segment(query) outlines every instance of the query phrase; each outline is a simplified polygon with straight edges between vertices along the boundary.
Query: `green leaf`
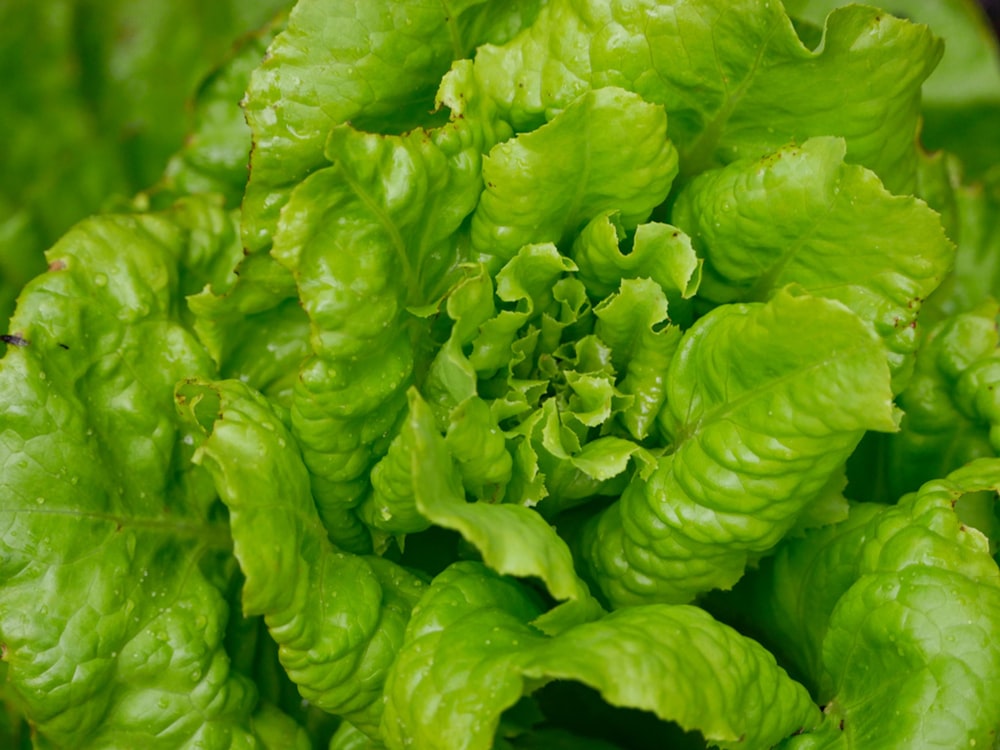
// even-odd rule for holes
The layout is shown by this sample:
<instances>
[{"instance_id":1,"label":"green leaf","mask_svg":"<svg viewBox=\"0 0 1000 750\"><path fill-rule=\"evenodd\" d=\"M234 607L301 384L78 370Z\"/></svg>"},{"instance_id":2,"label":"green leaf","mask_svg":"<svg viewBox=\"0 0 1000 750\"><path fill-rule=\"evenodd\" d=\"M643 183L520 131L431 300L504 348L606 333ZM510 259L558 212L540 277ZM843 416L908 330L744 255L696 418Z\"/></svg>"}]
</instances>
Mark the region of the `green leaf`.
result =
<instances>
[{"instance_id":1,"label":"green leaf","mask_svg":"<svg viewBox=\"0 0 1000 750\"><path fill-rule=\"evenodd\" d=\"M269 746L275 730L285 733L287 746L300 747L296 728L274 710L258 707L256 686L233 669L223 643L229 609L225 594L233 577L228 528L217 512L211 478L190 463L195 435L177 419L172 406L174 384L183 377L212 375L213 362L181 320L184 288L204 285L206 244L193 219L202 214L192 205L173 212L146 216L112 215L83 221L48 252L50 270L27 286L11 325L22 343L10 347L0 367L4 427L0 439L4 501L0 511L0 628L7 684L32 725L36 743L54 747L95 748L138 744L150 748L178 748L195 742L207 748ZM215 208L216 226L229 220Z\"/></svg>"},{"instance_id":2,"label":"green leaf","mask_svg":"<svg viewBox=\"0 0 1000 750\"><path fill-rule=\"evenodd\" d=\"M630 229L649 217L652 210L665 199L677 171L677 153L666 136L667 121L662 108L643 101L639 96L614 87L586 92L538 129L495 146L483 163L483 177L486 185L472 222L472 245L493 269L499 268L525 244L564 241L597 214L610 209L619 211L621 224Z\"/></svg>"},{"instance_id":3,"label":"green leaf","mask_svg":"<svg viewBox=\"0 0 1000 750\"><path fill-rule=\"evenodd\" d=\"M1000 309L996 303L987 303L972 311L945 319L927 334L918 353L912 382L898 400L904 414L900 432L886 440L886 475L888 495L894 498L916 489L926 481L943 476L976 458L1000 454L1000 337L996 328Z\"/></svg>"},{"instance_id":4,"label":"green leaf","mask_svg":"<svg viewBox=\"0 0 1000 750\"><path fill-rule=\"evenodd\" d=\"M980 586L956 572L928 567L910 567L898 573L873 574L860 579L838 602L824 646L824 662L838 691L827 709L832 721L844 717L847 746L860 748L891 741L890 747L905 748L931 741L943 747L989 746L997 730L1000 713L1000 693L995 686L995 676L1000 666L1000 651L994 646L1000 633L1000 589Z\"/></svg>"},{"instance_id":5,"label":"green leaf","mask_svg":"<svg viewBox=\"0 0 1000 750\"><path fill-rule=\"evenodd\" d=\"M766 304L731 304L712 311L687 331L670 365L661 428L671 447L649 477L635 477L620 499L586 525L578 546L590 575L613 607L657 601L682 603L709 589L730 586L742 575L749 556L772 548L819 495L867 430L896 429L885 358L880 343L861 321L836 302L781 293Z\"/></svg>"},{"instance_id":6,"label":"green leaf","mask_svg":"<svg viewBox=\"0 0 1000 750\"><path fill-rule=\"evenodd\" d=\"M214 478L217 491L228 507L233 550L245 578L242 598L245 615L263 615L270 633L279 646L280 662L305 699L328 712L341 715L371 734L380 722L382 685L387 671L395 658L410 611L422 591L422 582L407 571L381 558L367 558L344 553L330 542L310 494L309 476L293 438L264 398L238 381L188 380L177 389L178 411L204 432L193 461L206 467Z\"/></svg>"},{"instance_id":7,"label":"green leaf","mask_svg":"<svg viewBox=\"0 0 1000 750\"><path fill-rule=\"evenodd\" d=\"M954 157L940 158L941 163L925 171L937 171L933 208L942 212L949 234L958 246L954 268L938 289L929 299L922 320L937 322L944 317L967 312L998 296L1000 285L1000 188L1000 170L996 170L981 182L962 185Z\"/></svg>"},{"instance_id":8,"label":"green leaf","mask_svg":"<svg viewBox=\"0 0 1000 750\"><path fill-rule=\"evenodd\" d=\"M214 283L186 299L195 319L193 326L202 343L215 360L220 378L242 379L285 409L289 409L300 366L309 354L309 321L297 298L294 279L288 270L265 254L246 257L226 281Z\"/></svg>"},{"instance_id":9,"label":"green leaf","mask_svg":"<svg viewBox=\"0 0 1000 750\"><path fill-rule=\"evenodd\" d=\"M341 723L335 735L331 739L328 750L384 750L384 744L370 737L356 728L347 721Z\"/></svg>"},{"instance_id":10,"label":"green leaf","mask_svg":"<svg viewBox=\"0 0 1000 750\"><path fill-rule=\"evenodd\" d=\"M611 347L612 359L617 371L624 374L617 386L622 393L635 397L633 403L624 409L619 418L635 440L643 440L650 434L666 399L667 384L666 377L671 360L680 342L681 332L677 326L662 326L668 319L667 300L658 284L650 279L624 279L621 283L620 291L604 300L594 311L598 320L595 330L596 334Z\"/></svg>"},{"instance_id":11,"label":"green leaf","mask_svg":"<svg viewBox=\"0 0 1000 750\"><path fill-rule=\"evenodd\" d=\"M457 563L438 576L415 609L400 656L389 679L383 727L388 746L394 750L415 742L426 748L491 748L502 712L537 687L553 680L574 680L596 689L612 705L643 709L689 730L696 729L717 747L766 748L795 731L815 725L820 714L802 687L789 679L765 650L695 607L658 605L630 608L575 626L547 639L528 626L539 606L525 589L472 563Z\"/></svg>"},{"instance_id":12,"label":"green leaf","mask_svg":"<svg viewBox=\"0 0 1000 750\"><path fill-rule=\"evenodd\" d=\"M168 160L163 177L148 192L157 206L183 195L212 192L224 195L228 207L238 207L242 199L247 179L247 165L251 148L251 133L240 105L254 69L259 65L285 16L281 15L266 26L241 38L219 67L200 84L193 100L193 122L182 147Z\"/></svg>"},{"instance_id":13,"label":"green leaf","mask_svg":"<svg viewBox=\"0 0 1000 750\"><path fill-rule=\"evenodd\" d=\"M255 139L245 205L244 244L253 251L266 249L277 226L279 213L294 187L314 171L329 164L324 147L329 130L349 121L363 131L398 133L434 123L435 89L453 60L468 57L478 44L487 41L502 43L535 17L539 0L436 2L412 0L390 4L353 0L332 6L325 0L299 0L291 14L286 30L273 42L265 62L254 72L244 107Z\"/></svg>"},{"instance_id":14,"label":"green leaf","mask_svg":"<svg viewBox=\"0 0 1000 750\"><path fill-rule=\"evenodd\" d=\"M990 554L988 541L980 531L962 522L955 508L966 497L987 491L994 503L1000 486L1000 461L987 459L972 462L942 480L931 481L893 506L855 505L847 521L788 542L736 591L737 608L766 641L787 651L826 707L827 725L818 736L787 743L790 748L821 747L827 741L844 748L864 748L876 743L893 749L929 743L944 747L988 746L1000 725L1000 691L994 679L1000 658L997 636L1000 608L1000 571Z\"/></svg>"},{"instance_id":15,"label":"green leaf","mask_svg":"<svg viewBox=\"0 0 1000 750\"><path fill-rule=\"evenodd\" d=\"M541 579L553 599L565 602L563 610L538 623L540 627L562 628L566 623L594 617L601 610L575 571L572 557L566 544L536 511L519 505L490 503L482 501L467 503L461 485L460 475L454 466L445 441L438 433L428 406L415 391L410 391L409 429L413 439L411 473L416 507L424 517L436 525L457 531L479 550L486 565L500 574Z\"/></svg>"},{"instance_id":16,"label":"green leaf","mask_svg":"<svg viewBox=\"0 0 1000 750\"><path fill-rule=\"evenodd\" d=\"M681 175L690 177L708 168L743 158L757 158L789 142L819 135L837 135L847 139L849 160L874 170L891 191L906 192L914 185L920 87L942 55L942 44L924 27L904 22L872 8L853 6L830 15L821 45L813 52L801 44L780 2L744 0L722 4L715 0L616 2L556 0L547 4L533 24L505 46L482 46L475 60L482 86L517 130L535 128L590 88L617 86L637 93L649 102L663 105L669 117L669 134L680 152Z\"/></svg>"},{"instance_id":17,"label":"green leaf","mask_svg":"<svg viewBox=\"0 0 1000 750\"><path fill-rule=\"evenodd\" d=\"M512 474L512 459L507 450L506 440L487 402L477 397L473 397L462 403L453 411L445 437L445 442L459 470L465 490L476 498L488 500L501 498Z\"/></svg>"},{"instance_id":18,"label":"green leaf","mask_svg":"<svg viewBox=\"0 0 1000 750\"><path fill-rule=\"evenodd\" d=\"M657 223L642 224L637 227L627 252L618 245L625 236L625 230L615 213L596 216L581 232L573 244L571 256L579 267L579 276L592 297L599 299L616 292L622 280L648 278L656 282L661 288L669 303L671 319L685 327L691 323L690 299L697 291L701 281L702 261L695 253L690 240L684 233L669 225Z\"/></svg>"},{"instance_id":19,"label":"green leaf","mask_svg":"<svg viewBox=\"0 0 1000 750\"><path fill-rule=\"evenodd\" d=\"M611 704L644 709L687 730L698 730L711 745L723 748L768 748L787 735L816 724L819 712L802 686L790 680L766 650L736 631L716 621L702 609L692 606L646 605L618 610L595 622L584 623L559 635L529 658L523 668L524 674L537 680L570 679L592 686Z\"/></svg>"},{"instance_id":20,"label":"green leaf","mask_svg":"<svg viewBox=\"0 0 1000 750\"><path fill-rule=\"evenodd\" d=\"M881 0L877 5L888 12L927 26L945 41L944 55L922 89L923 126L921 136L928 149L945 149L960 155L972 175L979 176L991 166L1000 162L1000 151L992 134L1000 128L1000 52L995 34L981 4L970 0ZM841 0L797 0L785 3L791 12L819 23L831 9L846 4Z\"/></svg>"},{"instance_id":21,"label":"green leaf","mask_svg":"<svg viewBox=\"0 0 1000 750\"><path fill-rule=\"evenodd\" d=\"M382 725L382 737L389 750L399 750L417 743L422 747L455 750L492 747L501 712L514 705L526 690L515 666L520 653L545 637L527 625L543 611L537 596L511 579L503 578L479 563L457 562L437 576L413 612L404 643L386 684L386 704Z\"/></svg>"},{"instance_id":22,"label":"green leaf","mask_svg":"<svg viewBox=\"0 0 1000 750\"><path fill-rule=\"evenodd\" d=\"M813 138L798 146L788 146L757 161L741 161L695 178L679 195L671 218L690 235L706 266L700 294L715 304L768 298L785 285L795 284L816 295L840 301L870 325L888 346L897 393L906 382L917 344L916 322L921 303L941 282L951 267L954 251L941 226L939 217L917 198L893 196L884 189L875 174L861 167L844 163L846 144L838 138Z\"/></svg>"},{"instance_id":23,"label":"green leaf","mask_svg":"<svg viewBox=\"0 0 1000 750\"><path fill-rule=\"evenodd\" d=\"M368 490L370 469L389 447L405 408L405 391L413 379L415 361L431 323L407 311L438 300L451 284L454 266L461 260L460 230L467 215L473 210L481 182L479 131L461 119L431 131L415 130L404 136L377 136L342 126L332 130L326 152L336 163L311 175L295 189L282 215L271 254L294 274L301 305L310 319L312 355L301 365L291 404L292 429L313 477L313 490L332 539L346 549L362 552L371 547L367 531L353 511Z\"/></svg>"}]
</instances>

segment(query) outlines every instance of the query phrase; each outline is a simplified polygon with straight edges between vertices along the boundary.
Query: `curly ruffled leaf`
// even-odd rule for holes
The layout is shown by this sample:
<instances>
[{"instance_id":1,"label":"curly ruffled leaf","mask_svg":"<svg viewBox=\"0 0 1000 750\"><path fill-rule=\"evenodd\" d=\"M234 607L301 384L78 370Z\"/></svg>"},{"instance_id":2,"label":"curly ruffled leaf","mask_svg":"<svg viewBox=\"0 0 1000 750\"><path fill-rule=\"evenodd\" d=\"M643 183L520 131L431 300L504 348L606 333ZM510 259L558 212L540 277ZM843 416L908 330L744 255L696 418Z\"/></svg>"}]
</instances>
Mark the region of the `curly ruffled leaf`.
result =
<instances>
[{"instance_id":1,"label":"curly ruffled leaf","mask_svg":"<svg viewBox=\"0 0 1000 750\"><path fill-rule=\"evenodd\" d=\"M875 170L890 190L907 193L914 183L916 168L915 140L920 108L920 87L942 55L942 43L925 27L902 21L873 8L853 6L831 13L821 42L814 52L801 43L781 3L768 0L743 0L722 4L714 0L611 2L591 0L555 0L544 7L533 24L504 46L485 45L478 51L475 65L482 86L517 130L534 128L589 89L614 85L638 93L648 102L663 105L670 119L670 136L680 151L681 172L687 176L739 158L756 158L789 142L820 135L838 135L847 139L849 160Z\"/></svg>"},{"instance_id":2,"label":"curly ruffled leaf","mask_svg":"<svg viewBox=\"0 0 1000 750\"><path fill-rule=\"evenodd\" d=\"M634 401L621 412L619 418L635 440L644 440L654 428L656 419L663 407L666 397L668 368L681 339L681 331L677 326L663 326L668 320L667 300L659 285L650 279L627 279L622 281L619 292L607 298L594 310L598 321L594 332L611 348L613 364L618 372L623 374L618 386L622 393L633 396Z\"/></svg>"},{"instance_id":3,"label":"curly ruffled leaf","mask_svg":"<svg viewBox=\"0 0 1000 750\"><path fill-rule=\"evenodd\" d=\"M469 56L478 44L487 41L502 43L535 18L539 0L465 0L446 2L407 0L390 5L356 0L334 3L323 0L301 0L294 7L285 30L274 41L264 62L253 74L244 105L254 139L250 178L244 204L243 242L252 252L266 249L276 229L280 212L293 190L310 173L328 165L330 156L323 153L329 130L350 121L362 130L395 134L432 123L437 85L454 60Z\"/></svg>"},{"instance_id":4,"label":"curly ruffled leaf","mask_svg":"<svg viewBox=\"0 0 1000 750\"><path fill-rule=\"evenodd\" d=\"M646 219L666 197L677 171L677 152L667 138L667 120L662 108L622 89L608 88L585 92L541 128L495 146L483 163L483 176L486 186L472 221L472 245L494 270L508 261L524 244L552 242L558 243L568 238L598 213L611 209L619 211L622 224L630 229Z\"/></svg>"},{"instance_id":5,"label":"curly ruffled leaf","mask_svg":"<svg viewBox=\"0 0 1000 750\"><path fill-rule=\"evenodd\" d=\"M694 179L678 196L671 219L689 233L706 265L700 295L716 304L765 299L787 284L796 284L812 294L838 300L872 326L888 347L897 393L906 383L918 341L915 329L921 302L940 284L952 266L954 251L937 214L916 198L891 196L871 171L843 162L847 144L838 138L813 138L798 146L787 146L759 160L737 162Z\"/></svg>"},{"instance_id":6,"label":"curly ruffled leaf","mask_svg":"<svg viewBox=\"0 0 1000 750\"><path fill-rule=\"evenodd\" d=\"M403 648L389 680L383 730L387 745L394 750L415 741L428 748L492 748L501 713L540 685L555 680L573 680L595 688L612 705L643 709L689 730L696 729L712 744L724 748L767 748L793 732L815 725L820 714L802 687L790 680L763 648L694 607L657 605L631 608L570 628L551 638L542 636L528 624L539 612L539 604L524 588L473 563L458 563L437 577L414 611Z\"/></svg>"},{"instance_id":7,"label":"curly ruffled leaf","mask_svg":"<svg viewBox=\"0 0 1000 750\"><path fill-rule=\"evenodd\" d=\"M627 235L615 212L597 216L585 227L573 243L571 256L579 268L579 276L592 298L601 299L617 291L622 279L650 278L660 286L669 303L671 319L681 325L689 325L691 321L690 299L697 292L701 282L702 261L696 254L689 237L679 230L669 225L657 223L641 224L636 228L627 252L619 244Z\"/></svg>"},{"instance_id":8,"label":"curly ruffled leaf","mask_svg":"<svg viewBox=\"0 0 1000 750\"><path fill-rule=\"evenodd\" d=\"M477 336L473 339L469 361L480 376L490 378L505 368L513 375L519 364L526 363L530 368L533 362L523 348L517 349L516 342L523 337L528 345L536 344L530 337L538 335L542 325L535 325L536 331L525 336L522 331L532 320L548 313L549 330L543 351L551 352L558 343L562 330L575 316L576 311L556 299L557 281L576 268L572 261L561 255L552 243L522 246L496 275L496 296L502 302L509 303L494 316L480 324ZM560 321L559 308L569 307L571 319Z\"/></svg>"},{"instance_id":9,"label":"curly ruffled leaf","mask_svg":"<svg viewBox=\"0 0 1000 750\"><path fill-rule=\"evenodd\" d=\"M398 566L379 558L366 558L342 552L329 541L310 494L309 476L293 439L265 399L238 381L188 381L177 387L178 410L205 433L193 459L209 470L228 509L235 554L245 578L242 604L246 615L263 615L271 635L278 644L280 662L305 699L328 712L342 715L360 728L372 733L380 720L382 684L395 655L412 607L422 591L422 582Z\"/></svg>"},{"instance_id":10,"label":"curly ruffled leaf","mask_svg":"<svg viewBox=\"0 0 1000 750\"><path fill-rule=\"evenodd\" d=\"M367 531L353 511L368 491L370 469L387 450L405 407L405 390L413 380L417 344L423 346L431 324L407 311L438 299L449 286L454 265L460 260L459 229L474 206L481 185L479 131L460 120L432 131L414 131L404 136L376 136L342 126L332 130L326 151L337 163L313 174L296 188L283 213L271 253L294 274L302 307L310 318L312 356L302 364L293 396L291 414L292 428L313 478L314 491L322 516L335 542L347 549L364 552L370 545Z\"/></svg>"},{"instance_id":11,"label":"curly ruffled leaf","mask_svg":"<svg viewBox=\"0 0 1000 750\"><path fill-rule=\"evenodd\" d=\"M28 285L12 323L17 339L0 366L4 411L0 456L3 467L4 502L0 510L0 632L7 685L34 726L35 741L51 747L102 748L115 746L232 748L271 747L275 733L285 736L280 746L301 747L302 734L280 711L262 708L256 715L257 688L233 670L224 646L228 609L225 593L233 576L226 523L216 515L210 476L190 464L194 434L176 418L172 405L174 384L183 377L212 375L213 362L182 323L182 295L203 285L218 247L204 241L229 219L210 203L190 202L164 214L103 216L81 223L48 252L50 271Z\"/></svg>"},{"instance_id":12,"label":"curly ruffled leaf","mask_svg":"<svg viewBox=\"0 0 1000 750\"><path fill-rule=\"evenodd\" d=\"M700 319L684 336L667 373L667 394L661 427L671 446L649 477L636 476L620 500L587 524L578 546L593 579L612 606L656 601L685 602L708 589L731 586L742 574L750 554L763 552L775 545L824 488L856 446L866 429L892 430L896 427L885 357L880 343L859 319L836 302L781 293L766 304L726 305Z\"/></svg>"}]
</instances>

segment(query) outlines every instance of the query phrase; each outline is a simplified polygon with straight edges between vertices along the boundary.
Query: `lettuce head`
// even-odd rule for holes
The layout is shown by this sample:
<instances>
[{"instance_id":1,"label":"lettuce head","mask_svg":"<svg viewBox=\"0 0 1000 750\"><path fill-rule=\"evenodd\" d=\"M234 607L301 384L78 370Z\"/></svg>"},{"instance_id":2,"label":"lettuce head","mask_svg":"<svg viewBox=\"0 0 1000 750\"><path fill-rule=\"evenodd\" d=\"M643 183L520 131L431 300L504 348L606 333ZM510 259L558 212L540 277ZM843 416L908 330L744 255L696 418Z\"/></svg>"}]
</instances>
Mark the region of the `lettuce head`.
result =
<instances>
[{"instance_id":1,"label":"lettuce head","mask_svg":"<svg viewBox=\"0 0 1000 750\"><path fill-rule=\"evenodd\" d=\"M0 182L0 250L6 295L17 295L0 370L0 740L10 748L291 749L742 748L994 748L1000 729L1000 343L1000 173L998 49L976 7L958 0L866 6L804 0L311 0L155 10L145 22L124 6L104 16L87 0L65 0L44 16L20 2L0 14L40 28L57 57L84 61L79 81L56 63L37 102L19 84L0 95L63 127ZM18 192L33 164L79 196L100 195L60 212L41 188ZM191 64L159 91L159 62ZM124 142L101 124L142 123ZM26 145L45 135L30 124L16 132Z\"/></svg>"}]
</instances>

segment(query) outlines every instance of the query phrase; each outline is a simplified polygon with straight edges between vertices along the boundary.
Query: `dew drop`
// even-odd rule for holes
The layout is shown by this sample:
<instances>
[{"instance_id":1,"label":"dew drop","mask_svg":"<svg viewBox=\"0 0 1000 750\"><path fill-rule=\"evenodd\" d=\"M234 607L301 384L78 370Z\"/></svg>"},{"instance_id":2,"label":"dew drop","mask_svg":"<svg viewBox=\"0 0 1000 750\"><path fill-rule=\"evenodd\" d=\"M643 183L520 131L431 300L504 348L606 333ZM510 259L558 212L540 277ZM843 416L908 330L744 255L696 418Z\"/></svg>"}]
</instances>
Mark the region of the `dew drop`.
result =
<instances>
[{"instance_id":1,"label":"dew drop","mask_svg":"<svg viewBox=\"0 0 1000 750\"><path fill-rule=\"evenodd\" d=\"M94 278L94 282L97 286L102 287L107 286L108 279L106 275L102 273L97 273Z\"/></svg>"}]
</instances>

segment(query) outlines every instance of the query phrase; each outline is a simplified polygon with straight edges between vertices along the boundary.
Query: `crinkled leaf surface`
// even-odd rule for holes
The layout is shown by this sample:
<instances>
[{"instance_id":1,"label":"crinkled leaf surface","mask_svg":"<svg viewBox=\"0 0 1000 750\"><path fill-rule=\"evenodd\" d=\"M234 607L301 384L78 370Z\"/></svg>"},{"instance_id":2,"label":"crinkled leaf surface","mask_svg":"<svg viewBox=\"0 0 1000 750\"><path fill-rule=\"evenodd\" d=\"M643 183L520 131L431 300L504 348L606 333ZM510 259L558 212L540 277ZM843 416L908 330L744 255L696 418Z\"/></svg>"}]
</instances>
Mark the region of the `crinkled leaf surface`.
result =
<instances>
[{"instance_id":1,"label":"crinkled leaf surface","mask_svg":"<svg viewBox=\"0 0 1000 750\"><path fill-rule=\"evenodd\" d=\"M403 748L415 741L428 748L491 748L501 712L540 684L553 680L574 680L597 689L610 704L645 709L686 729L696 729L717 747L767 748L792 732L815 725L819 713L802 687L789 679L765 650L695 607L658 605L626 609L569 629L548 639L527 624L538 613L538 604L525 588L474 563L458 563L437 577L414 611L400 656L390 676L383 727L389 748Z\"/></svg>"},{"instance_id":2,"label":"crinkled leaf surface","mask_svg":"<svg viewBox=\"0 0 1000 750\"><path fill-rule=\"evenodd\" d=\"M415 358L420 359L429 323L407 310L434 301L446 290L453 267L460 259L460 227L474 207L480 184L480 131L460 119L432 131L417 130L403 136L377 136L343 126L333 130L327 150L335 165L316 172L297 187L283 213L272 253L294 275L301 304L310 320L310 357L301 365L292 401L292 428L314 480L314 489L324 519L335 541L346 548L362 551L371 543L353 510L368 490L370 468L385 453L405 408L405 390L412 381Z\"/></svg>"},{"instance_id":3,"label":"crinkled leaf surface","mask_svg":"<svg viewBox=\"0 0 1000 750\"><path fill-rule=\"evenodd\" d=\"M294 280L288 270L266 255L252 255L243 260L236 271L216 281L188 297L188 305L194 316L193 327L202 343L215 360L220 377L241 379L269 397L274 404L289 410L300 366L309 354L309 319L298 302Z\"/></svg>"},{"instance_id":4,"label":"crinkled leaf surface","mask_svg":"<svg viewBox=\"0 0 1000 750\"><path fill-rule=\"evenodd\" d=\"M579 229L595 215L609 209L617 210L621 223L629 229L648 218L651 211L665 199L677 171L677 154L667 137L667 119L661 107L645 102L640 96L614 87L585 92L543 127L495 146L482 164L485 188L472 221L472 245L495 271L527 243L560 242Z\"/></svg>"},{"instance_id":5,"label":"crinkled leaf surface","mask_svg":"<svg viewBox=\"0 0 1000 750\"><path fill-rule=\"evenodd\" d=\"M671 446L650 477L635 477L621 499L589 523L580 542L580 552L601 592L615 607L652 601L685 602L712 588L730 586L742 575L749 553L767 551L785 534L805 507L817 497L867 429L895 430L886 363L879 342L860 320L836 302L781 293L766 304L726 305L703 317L685 334L669 368L662 429Z\"/></svg>"},{"instance_id":6,"label":"crinkled leaf surface","mask_svg":"<svg viewBox=\"0 0 1000 750\"><path fill-rule=\"evenodd\" d=\"M535 22L507 45L482 47L475 60L482 84L516 129L532 129L590 88L616 86L634 91L650 102L664 105L670 119L670 135L680 151L681 173L687 176L738 158L757 158L788 142L818 135L838 135L847 139L849 160L872 168L892 191L908 190L913 185L916 167L915 148L920 88L941 55L941 44L927 29L862 6L841 9L829 17L821 46L812 52L800 42L781 4L767 0L671 2L598 2L594 0L556 0L545 5Z\"/></svg>"},{"instance_id":7,"label":"crinkled leaf surface","mask_svg":"<svg viewBox=\"0 0 1000 750\"><path fill-rule=\"evenodd\" d=\"M743 619L790 656L824 704L828 716L820 733L787 743L795 748L829 747L862 748L878 744L887 748L988 746L1000 726L1000 688L997 684L1000 571L990 555L987 539L975 528L962 523L954 507L966 496L986 492L995 500L1000 483L1000 463L994 458L971 462L944 480L935 480L902 499L897 506L857 505L846 522L812 532L781 547L777 555L737 589Z\"/></svg>"},{"instance_id":8,"label":"crinkled leaf surface","mask_svg":"<svg viewBox=\"0 0 1000 750\"><path fill-rule=\"evenodd\" d=\"M0 461L3 466L0 630L8 684L46 746L81 748L119 746L226 748L272 746L264 738L278 732L292 744L303 739L278 711L257 714L257 689L250 680L232 670L223 642L229 610L224 594L231 576L229 530L215 508L209 476L190 464L193 436L170 409L174 383L183 377L212 374L212 361L181 321L183 289L205 283L199 252L207 249L198 237L229 219L210 205L200 212L195 205L158 215L114 215L84 221L49 252L50 271L31 283L11 324L22 342L9 350L0 367L4 405Z\"/></svg>"},{"instance_id":9,"label":"crinkled leaf surface","mask_svg":"<svg viewBox=\"0 0 1000 750\"><path fill-rule=\"evenodd\" d=\"M341 715L371 734L377 727L381 710L380 696L386 671L395 658L410 611L423 586L422 580L382 558L365 558L340 551L329 540L312 499L308 473L288 431L263 397L236 380L214 382L188 380L177 389L178 410L206 433L193 458L208 468L229 511L235 554L246 579L243 590L244 613L264 615L270 634L278 644L281 664L307 700L325 710Z\"/></svg>"},{"instance_id":10,"label":"crinkled leaf surface","mask_svg":"<svg viewBox=\"0 0 1000 750\"><path fill-rule=\"evenodd\" d=\"M898 392L905 382L917 344L915 325L921 303L941 282L952 266L954 252L937 215L917 198L892 196L884 189L875 174L861 167L844 163L846 144L837 138L813 138L798 146L787 146L759 160L737 162L694 179L678 196L671 219L689 234L706 264L700 294L715 303L765 298L792 282L817 295L840 301L865 320L888 345Z\"/></svg>"},{"instance_id":11,"label":"crinkled leaf surface","mask_svg":"<svg viewBox=\"0 0 1000 750\"><path fill-rule=\"evenodd\" d=\"M977 309L943 320L928 333L918 354L912 384L898 399L904 413L900 433L887 438L885 449L887 491L890 497L898 497L917 488L925 482L945 475L976 458L996 455L1000 450L1000 337L996 328L1000 308L994 303L988 303Z\"/></svg>"},{"instance_id":12,"label":"crinkled leaf surface","mask_svg":"<svg viewBox=\"0 0 1000 750\"><path fill-rule=\"evenodd\" d=\"M397 133L431 123L437 86L453 60L467 57L478 44L486 41L503 42L534 18L539 0L441 2L437 0L407 0L390 4L355 0L334 4L321 0L303 0L295 5L286 29L274 42L263 65L254 73L244 106L255 139L245 205L244 242L252 251L266 248L277 225L278 215L293 188L313 171L329 164L323 152L329 130L347 121L372 132Z\"/></svg>"}]
</instances>

